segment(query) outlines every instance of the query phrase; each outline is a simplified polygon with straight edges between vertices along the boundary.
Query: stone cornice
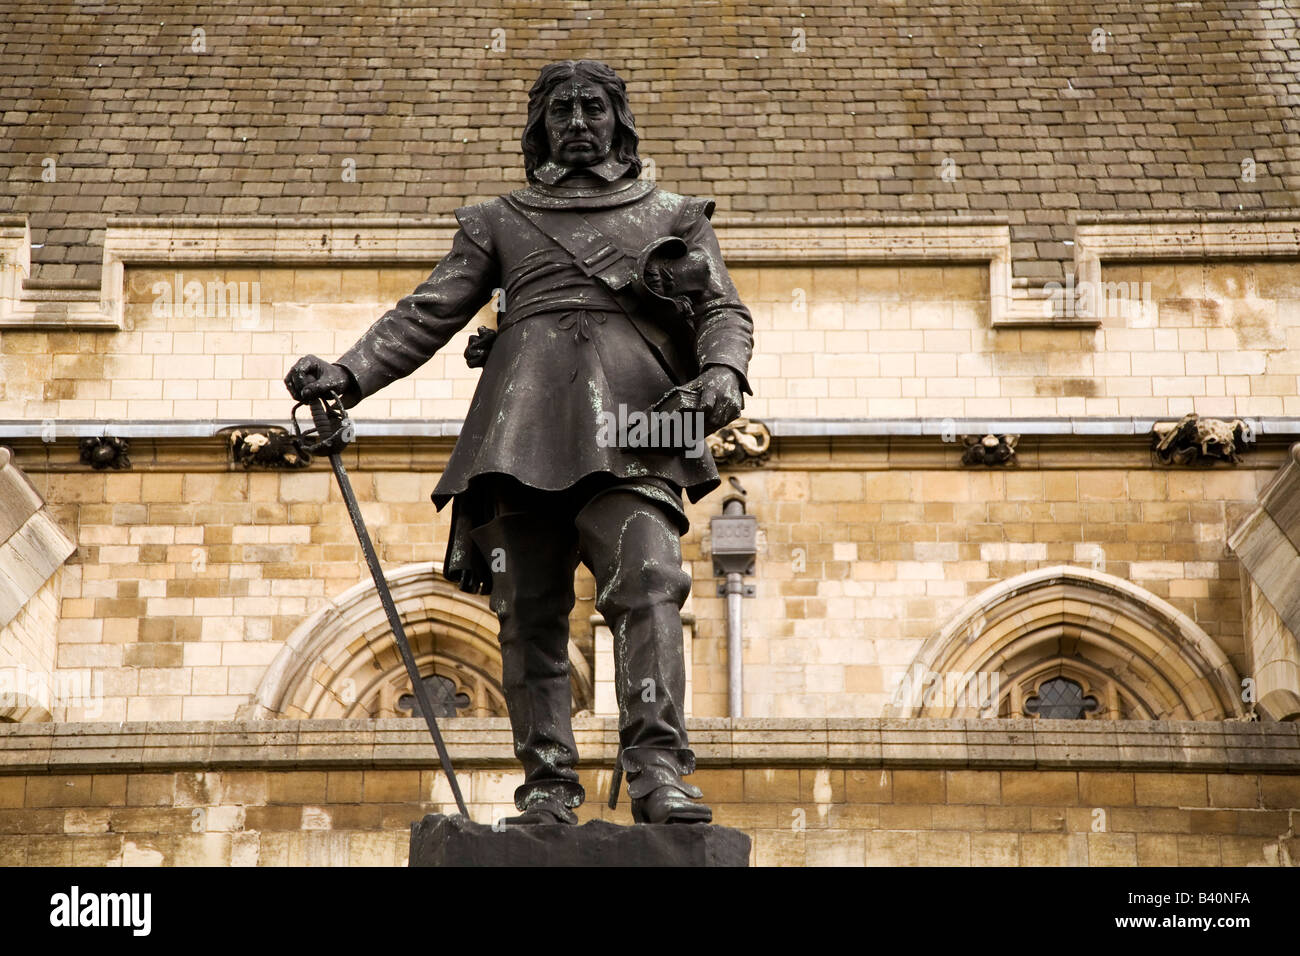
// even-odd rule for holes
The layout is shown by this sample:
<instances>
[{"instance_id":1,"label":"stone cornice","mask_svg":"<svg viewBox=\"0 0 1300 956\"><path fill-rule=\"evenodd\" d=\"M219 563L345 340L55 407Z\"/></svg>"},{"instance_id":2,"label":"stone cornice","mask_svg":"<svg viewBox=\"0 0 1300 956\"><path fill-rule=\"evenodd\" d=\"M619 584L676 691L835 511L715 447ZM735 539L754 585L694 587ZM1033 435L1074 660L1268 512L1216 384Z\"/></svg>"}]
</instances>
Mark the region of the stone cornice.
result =
<instances>
[{"instance_id":1,"label":"stone cornice","mask_svg":"<svg viewBox=\"0 0 1300 956\"><path fill-rule=\"evenodd\" d=\"M109 220L104 247L104 285L116 289L104 299L119 299L123 265L254 262L270 265L425 263L430 265L449 248L457 226L454 218L419 220L241 220L235 219ZM738 220L717 226L718 237L728 263L734 266L918 262L958 262L989 263L992 324L1012 319L1042 319L1041 303L1029 303L1012 282L1010 226L986 218L963 222L947 216L941 220L896 218L880 221L854 220L808 223Z\"/></svg>"},{"instance_id":2,"label":"stone cornice","mask_svg":"<svg viewBox=\"0 0 1300 956\"><path fill-rule=\"evenodd\" d=\"M110 218L106 226L101 287L35 288L31 283L31 237L25 217L0 217L0 328L111 330L123 328L123 279L126 266L256 263L261 266L431 264L448 249L456 227L454 219L297 218L283 219L218 217L176 218ZM1010 226L1000 218L945 216L813 219L720 219L716 229L725 255L732 265L794 265L872 263L989 263L990 322L993 328L1095 326L1101 323L1085 299L1080 308L1056 309L1050 295L1013 278ZM1300 220L1293 217L1227 220L1207 215L1194 219L1177 216L1140 221L1094 218L1076 228L1075 269L1077 282L1100 283L1102 261L1169 259L1287 257L1300 256Z\"/></svg>"},{"instance_id":3,"label":"stone cornice","mask_svg":"<svg viewBox=\"0 0 1300 956\"><path fill-rule=\"evenodd\" d=\"M774 437L769 454L759 467L778 470L820 470L961 469L962 435L1018 434L1017 470L1170 469L1152 460L1149 419L1045 419L1023 420L954 419L944 424L937 420L824 420L778 419L766 421ZM231 458L228 439L220 432L242 422L55 422L54 441L42 440L50 433L42 423L0 421L0 444L13 450L16 463L30 473L87 471L80 459L79 437L108 434L130 439L133 471L243 471ZM438 471L445 467L461 425L458 421L357 421L358 441L344 451L348 469ZM1276 470L1289 460L1289 447L1300 439L1300 419L1255 419L1257 437L1239 464L1215 463L1214 469ZM329 469L322 459L309 467ZM945 428L955 437L945 442Z\"/></svg>"},{"instance_id":4,"label":"stone cornice","mask_svg":"<svg viewBox=\"0 0 1300 956\"><path fill-rule=\"evenodd\" d=\"M1083 301L1102 302L1102 263L1109 261L1211 261L1233 259L1300 258L1300 219L1264 217L1247 221L1219 215L1171 216L1158 221L1137 221L1122 217L1093 217L1076 226L1074 237L1076 287L1091 286L1095 293Z\"/></svg>"},{"instance_id":5,"label":"stone cornice","mask_svg":"<svg viewBox=\"0 0 1300 956\"><path fill-rule=\"evenodd\" d=\"M1121 439L1137 436L1147 440L1155 423L1171 417L1094 417L1036 418L790 418L760 419L775 438L936 437L967 434L1012 433L1023 436ZM255 424L292 428L288 419L253 423L241 419L151 420L141 419L125 421L53 419L42 421L0 419L0 440L44 438L52 433L58 440L108 434L134 439L207 439L231 428ZM354 423L358 437L383 438L456 438L463 422L453 419L357 419ZM1300 417L1261 416L1250 420L1260 440L1300 440Z\"/></svg>"},{"instance_id":6,"label":"stone cornice","mask_svg":"<svg viewBox=\"0 0 1300 956\"><path fill-rule=\"evenodd\" d=\"M1084 770L1088 769L1151 772L1215 772L1300 773L1300 723L1129 722L937 719L754 719L698 718L687 722L700 767L797 767ZM0 726L0 773L156 772L248 768L271 770L399 768L436 769L438 758L423 726L414 720L370 720L85 724L17 724ZM516 767L508 721L503 718L463 718L445 722L442 729L455 765L461 769ZM613 718L574 718L576 741L587 765L611 765L617 751L617 719Z\"/></svg>"}]
</instances>

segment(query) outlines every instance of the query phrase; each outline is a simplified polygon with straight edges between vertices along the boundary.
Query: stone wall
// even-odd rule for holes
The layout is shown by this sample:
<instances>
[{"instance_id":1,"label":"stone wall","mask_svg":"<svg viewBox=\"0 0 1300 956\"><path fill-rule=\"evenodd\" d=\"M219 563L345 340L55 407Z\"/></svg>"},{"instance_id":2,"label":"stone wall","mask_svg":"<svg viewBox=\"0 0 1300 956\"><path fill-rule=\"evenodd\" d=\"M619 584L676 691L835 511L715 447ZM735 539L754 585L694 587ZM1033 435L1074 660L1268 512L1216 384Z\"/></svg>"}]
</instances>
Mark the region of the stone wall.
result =
<instances>
[{"instance_id":1,"label":"stone wall","mask_svg":"<svg viewBox=\"0 0 1300 956\"><path fill-rule=\"evenodd\" d=\"M715 821L742 829L752 837L754 865L1181 865L1293 865L1300 861L1295 825L1300 806L1300 726L1293 724L1122 723L998 721L696 720L690 727L701 768L694 777L715 810ZM416 721L233 724L23 725L0 729L0 865L404 865L410 821L453 808L426 732ZM445 729L473 818L484 823L515 812L509 803L516 783L504 720L460 720ZM609 766L614 754L614 721L579 720L578 740L588 766ZM610 771L584 770L588 798L579 815L631 823L626 798L614 813L606 808Z\"/></svg>"},{"instance_id":2,"label":"stone wall","mask_svg":"<svg viewBox=\"0 0 1300 956\"><path fill-rule=\"evenodd\" d=\"M768 546L756 564L757 599L745 602L747 714L767 716L849 716L881 713L892 685L926 638L943 627L960 607L989 585L1035 568L1061 564L1095 567L1132 582L1178 607L1206 630L1241 671L1244 667L1238 565L1222 546L1228 533L1248 510L1271 471L1249 467L1219 471L1157 470L1149 467L1105 467L1106 450L1093 451L1090 466L1044 449L1035 459L1026 449L1020 468L1004 471L973 470L922 464L941 444L893 443L885 449L831 450L819 464L800 467L812 454L777 456L775 467L741 475ZM696 674L695 711L700 716L725 714L725 611L712 589L711 571L693 536L686 539L686 553L696 560Z\"/></svg>"},{"instance_id":3,"label":"stone wall","mask_svg":"<svg viewBox=\"0 0 1300 956\"><path fill-rule=\"evenodd\" d=\"M1015 470L963 470L955 447L940 440L883 436L780 442L766 469L738 471L765 539L754 579L758 596L744 602L747 714L755 716L880 716L895 682L926 638L943 628L962 605L988 586L1028 570L1063 564L1097 568L1167 601L1206 631L1242 675L1251 671L1244 653L1238 563L1222 546L1285 456L1284 447L1260 443L1237 468L1171 469L1153 467L1141 438L1091 444L1026 437ZM247 702L285 640L304 619L367 576L338 491L324 462L306 471L248 472L231 465L222 438L201 441L135 441L132 471L93 472L75 463L75 441L14 443L16 454L62 527L75 530L78 546L62 598L58 666L102 674L103 710L97 715L66 709L56 719L153 720L229 719ZM364 438L348 453L353 482L385 567L442 559L447 525L428 499L450 448L450 440ZM726 712L725 612L708 559L708 521L720 508L711 497L689 509L693 527L682 545L694 577L693 714L718 717ZM571 624L576 641L590 649L592 582L583 570Z\"/></svg>"},{"instance_id":4,"label":"stone wall","mask_svg":"<svg viewBox=\"0 0 1300 956\"><path fill-rule=\"evenodd\" d=\"M1241 674L1248 674L1237 563L1222 547L1282 458L1268 429L1239 466L1188 470L1153 467L1136 418L1128 435L1072 436L1072 422L1110 415L1293 415L1300 406L1293 357L1300 340L1300 264L1285 260L1210 264L1107 264L1105 279L1137 290L1136 312L1103 316L1098 329L989 327L989 264L740 266L734 275L758 325L751 415L818 426L778 437L766 467L740 473L763 532L754 600L746 602L746 713L763 716L863 716L883 713L894 683L920 647L973 595L1022 571L1062 564L1096 567L1169 602L1206 632ZM149 434L147 419L283 422L289 404L280 380L293 356L311 351L333 357L424 275L424 268L192 268L127 268L124 332L0 332L0 416L52 419L39 437L13 441L21 463L80 549L60 606L58 667L103 675L102 720L228 719L246 703L285 639L311 613L366 576L337 492L323 462L304 473L246 473L231 464L222 439L134 439L132 471L99 473L77 464L73 418L118 419ZM355 486L386 567L441 559L447 524L427 501L453 440L366 437L349 453ZM960 446L891 427L825 438L827 418L875 419L1056 416L1056 435L1023 436L1015 469L961 469ZM360 426L459 420L478 377L460 357L467 330L417 374L370 399L358 409ZM707 522L720 506L711 498L689 509L694 526L683 547L695 575L694 714L726 713L724 617L708 558ZM217 279L255 296L256 308L202 306L188 312L176 290ZM591 581L580 573L574 638L590 654ZM93 714L66 707L56 717L76 720ZM154 307L163 294L173 296L170 311Z\"/></svg>"},{"instance_id":5,"label":"stone wall","mask_svg":"<svg viewBox=\"0 0 1300 956\"><path fill-rule=\"evenodd\" d=\"M1097 328L992 328L988 264L736 266L732 276L755 317L756 347L749 412L758 417L840 418L1170 415L1273 416L1300 414L1300 262L1238 260L1224 263L1107 264L1101 298L1116 301ZM165 268L129 267L125 277L124 332L0 332L0 419L192 419L281 420L287 412L282 378L294 357L311 351L332 359L343 352L380 314L424 279L438 256L432 251L427 268L283 267L214 269L197 263ZM363 419L462 419L477 377L461 357L470 330L492 318L487 309L419 372L372 397L358 410ZM205 293L196 308L186 308L183 289L196 281ZM233 291L218 298L205 292L213 282Z\"/></svg>"}]
</instances>

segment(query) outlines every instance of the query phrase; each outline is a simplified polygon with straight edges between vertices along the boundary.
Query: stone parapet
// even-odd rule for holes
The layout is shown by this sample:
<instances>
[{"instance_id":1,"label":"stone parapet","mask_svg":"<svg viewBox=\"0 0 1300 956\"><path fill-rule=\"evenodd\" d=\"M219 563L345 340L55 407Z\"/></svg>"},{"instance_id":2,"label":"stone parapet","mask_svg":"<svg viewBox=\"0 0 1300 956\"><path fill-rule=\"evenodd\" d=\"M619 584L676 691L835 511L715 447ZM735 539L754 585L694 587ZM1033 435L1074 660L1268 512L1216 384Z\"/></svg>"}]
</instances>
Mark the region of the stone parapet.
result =
<instances>
[{"instance_id":1,"label":"stone parapet","mask_svg":"<svg viewBox=\"0 0 1300 956\"><path fill-rule=\"evenodd\" d=\"M1142 772L1240 772L1300 774L1300 723L1244 722L979 720L975 719L697 718L687 723L701 769L760 767L836 767L902 769L1128 770ZM224 722L220 721L0 725L0 774L119 772L250 769L283 770L436 768L438 758L422 724L409 719ZM516 768L508 721L503 718L459 718L441 727L458 769ZM617 718L575 718L575 736L585 765L612 764L617 748Z\"/></svg>"}]
</instances>

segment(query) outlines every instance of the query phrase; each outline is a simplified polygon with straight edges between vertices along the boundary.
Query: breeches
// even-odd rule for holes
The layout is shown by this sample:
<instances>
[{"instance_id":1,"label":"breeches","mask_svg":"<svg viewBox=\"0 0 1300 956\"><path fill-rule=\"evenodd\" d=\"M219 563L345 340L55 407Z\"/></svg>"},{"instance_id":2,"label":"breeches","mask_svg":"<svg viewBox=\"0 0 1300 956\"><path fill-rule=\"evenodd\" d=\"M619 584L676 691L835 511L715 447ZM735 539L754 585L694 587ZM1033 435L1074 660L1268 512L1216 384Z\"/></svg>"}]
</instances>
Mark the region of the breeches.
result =
<instances>
[{"instance_id":1,"label":"breeches","mask_svg":"<svg viewBox=\"0 0 1300 956\"><path fill-rule=\"evenodd\" d=\"M663 784L682 784L681 777L695 768L684 725L685 677L680 609L690 590L690 576L681 569L680 521L660 484L612 480L557 493L537 491L514 483L500 485L495 519L472 532L473 541L493 573L490 606L499 619L504 689L517 754L525 770L525 782L514 795L519 810L547 796L560 796L568 806L577 806L585 796L575 769L578 757L570 720L572 704L568 653L569 615L575 603L573 580L579 560L591 570L596 582L595 604L612 632L620 737L630 796L637 797Z\"/></svg>"}]
</instances>

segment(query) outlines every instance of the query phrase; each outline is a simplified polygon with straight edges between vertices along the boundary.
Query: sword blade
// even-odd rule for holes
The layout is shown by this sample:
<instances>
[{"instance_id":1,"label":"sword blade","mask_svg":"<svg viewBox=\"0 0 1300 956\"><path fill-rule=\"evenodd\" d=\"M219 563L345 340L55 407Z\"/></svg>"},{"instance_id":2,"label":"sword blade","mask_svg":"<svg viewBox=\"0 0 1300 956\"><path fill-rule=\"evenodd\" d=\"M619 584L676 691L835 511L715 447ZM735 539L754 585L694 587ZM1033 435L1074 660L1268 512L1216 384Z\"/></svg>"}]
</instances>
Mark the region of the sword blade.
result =
<instances>
[{"instance_id":1,"label":"sword blade","mask_svg":"<svg viewBox=\"0 0 1300 956\"><path fill-rule=\"evenodd\" d=\"M413 693L433 739L442 769L448 780L460 813L470 819L450 758L436 721L428 688L422 679L376 554L340 454L328 456L360 544L413 687Z\"/></svg>"}]
</instances>

